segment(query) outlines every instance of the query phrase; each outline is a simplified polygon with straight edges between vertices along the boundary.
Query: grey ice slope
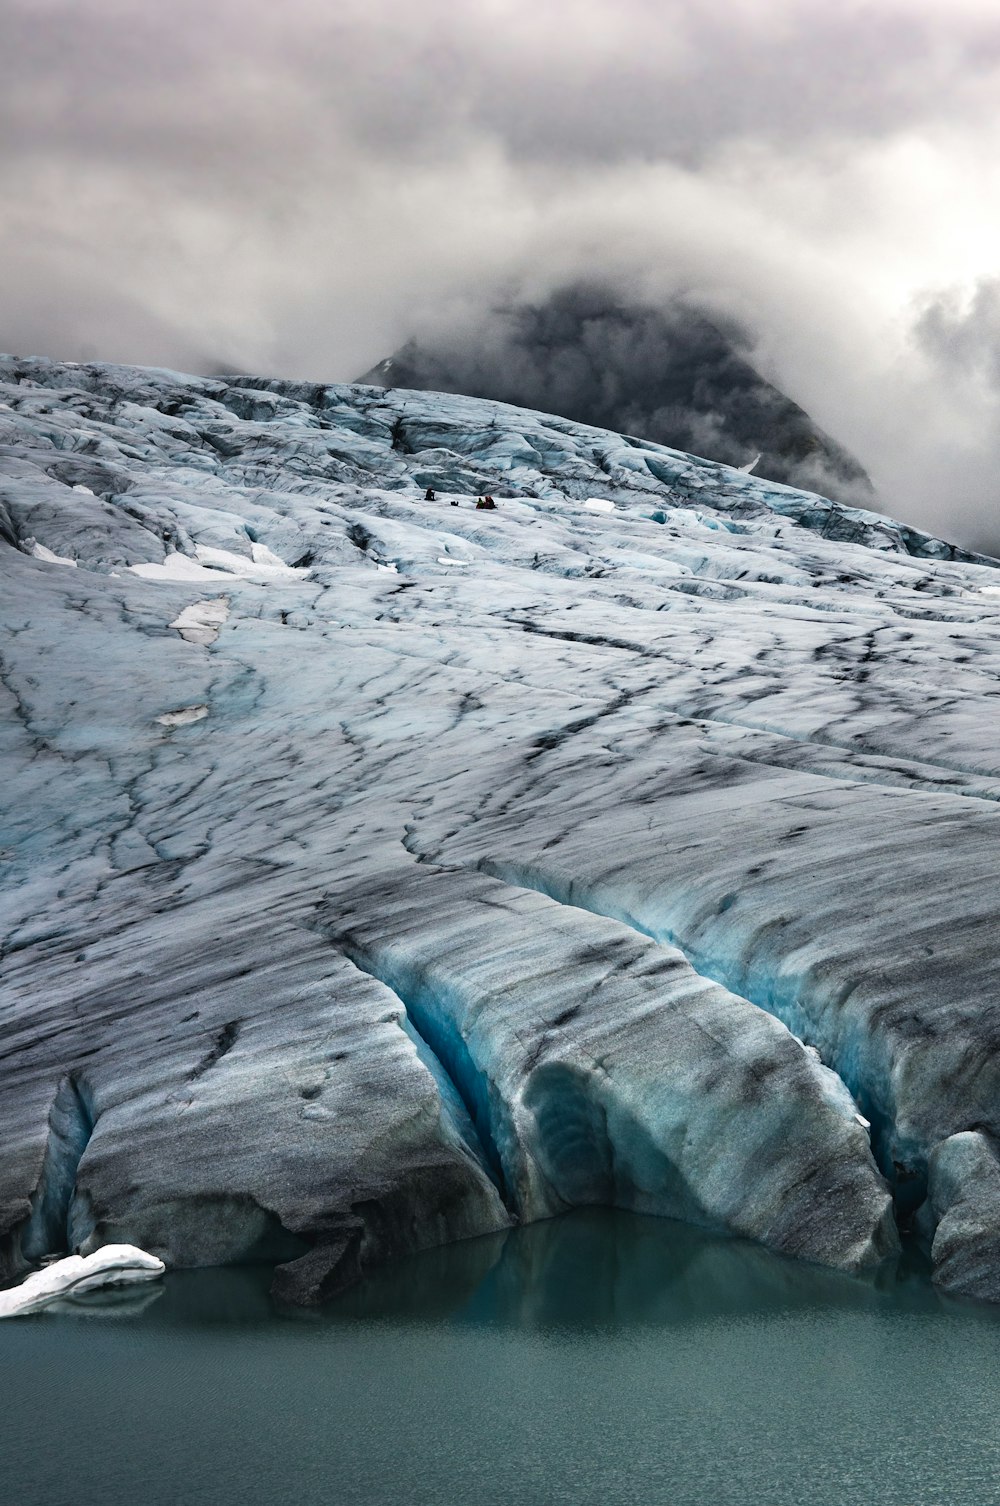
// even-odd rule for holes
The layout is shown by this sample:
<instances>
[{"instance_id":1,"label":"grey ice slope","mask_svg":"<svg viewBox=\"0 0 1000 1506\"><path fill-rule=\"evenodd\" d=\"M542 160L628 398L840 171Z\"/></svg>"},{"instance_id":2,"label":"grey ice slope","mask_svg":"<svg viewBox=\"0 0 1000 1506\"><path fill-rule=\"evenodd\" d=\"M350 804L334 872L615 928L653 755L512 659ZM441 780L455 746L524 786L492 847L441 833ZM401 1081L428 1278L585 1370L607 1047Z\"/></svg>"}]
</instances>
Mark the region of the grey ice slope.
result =
<instances>
[{"instance_id":1,"label":"grey ice slope","mask_svg":"<svg viewBox=\"0 0 1000 1506\"><path fill-rule=\"evenodd\" d=\"M894 522L602 431L473 399L9 360L0 361L1 698L0 1271L9 1280L48 1253L110 1241L135 1243L175 1265L270 1259L283 1296L312 1301L392 1255L597 1202L675 1215L853 1271L872 1266L897 1247L891 1195L933 1243L939 1280L985 1296L1000 1293L997 873L999 575ZM473 507L485 489L501 502L494 514Z\"/></svg>"}]
</instances>

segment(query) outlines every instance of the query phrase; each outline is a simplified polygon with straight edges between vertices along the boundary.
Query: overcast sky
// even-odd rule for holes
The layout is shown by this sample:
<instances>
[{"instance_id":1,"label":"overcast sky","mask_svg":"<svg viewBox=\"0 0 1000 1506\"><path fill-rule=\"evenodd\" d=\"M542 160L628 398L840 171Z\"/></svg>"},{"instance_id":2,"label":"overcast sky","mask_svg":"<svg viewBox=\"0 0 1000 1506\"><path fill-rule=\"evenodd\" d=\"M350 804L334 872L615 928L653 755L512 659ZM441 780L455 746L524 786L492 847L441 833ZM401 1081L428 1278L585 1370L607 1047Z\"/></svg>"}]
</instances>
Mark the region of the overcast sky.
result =
<instances>
[{"instance_id":1,"label":"overcast sky","mask_svg":"<svg viewBox=\"0 0 1000 1506\"><path fill-rule=\"evenodd\" d=\"M329 380L348 380L419 329L473 315L502 296L539 295L580 274L612 277L629 297L661 297L680 287L741 316L757 334L757 364L866 464L889 511L956 537L1000 549L1000 9L993 0L697 0L47 0L0 0L0 347L24 353L169 364L202 371L232 367Z\"/></svg>"}]
</instances>

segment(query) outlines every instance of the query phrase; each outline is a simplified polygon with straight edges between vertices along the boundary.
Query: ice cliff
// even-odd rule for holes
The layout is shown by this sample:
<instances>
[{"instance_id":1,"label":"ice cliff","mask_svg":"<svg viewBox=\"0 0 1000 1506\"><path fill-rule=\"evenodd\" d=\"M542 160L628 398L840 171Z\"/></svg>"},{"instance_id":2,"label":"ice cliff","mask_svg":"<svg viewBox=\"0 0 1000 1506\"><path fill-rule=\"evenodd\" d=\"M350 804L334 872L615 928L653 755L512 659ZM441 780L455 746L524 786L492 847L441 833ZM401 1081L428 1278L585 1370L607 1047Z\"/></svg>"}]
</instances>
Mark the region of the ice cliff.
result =
<instances>
[{"instance_id":1,"label":"ice cliff","mask_svg":"<svg viewBox=\"0 0 1000 1506\"><path fill-rule=\"evenodd\" d=\"M1000 861L1000 576L990 564L900 524L658 446L520 409L457 396L0 359L0 790L0 1282L53 1255L132 1243L176 1266L268 1259L285 1298L314 1301L391 1256L597 1202L676 1216L850 1271L873 1267L897 1249L897 1222L912 1222L933 1250L937 1278L951 1289L1000 1297L1000 970L995 943Z\"/></svg>"}]
</instances>

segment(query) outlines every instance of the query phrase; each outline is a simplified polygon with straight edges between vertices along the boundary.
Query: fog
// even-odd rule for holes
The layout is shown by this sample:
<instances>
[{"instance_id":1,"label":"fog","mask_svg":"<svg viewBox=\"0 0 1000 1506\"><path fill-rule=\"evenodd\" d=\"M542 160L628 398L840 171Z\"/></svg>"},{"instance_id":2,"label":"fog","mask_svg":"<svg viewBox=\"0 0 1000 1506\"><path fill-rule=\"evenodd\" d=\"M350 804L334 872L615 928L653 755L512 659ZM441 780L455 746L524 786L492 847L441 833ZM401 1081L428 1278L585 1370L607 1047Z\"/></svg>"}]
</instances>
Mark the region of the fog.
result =
<instances>
[{"instance_id":1,"label":"fog","mask_svg":"<svg viewBox=\"0 0 1000 1506\"><path fill-rule=\"evenodd\" d=\"M601 277L630 301L663 302L679 291L750 330L755 364L863 462L887 511L976 547L1000 550L1000 255L1000 16L986 3L873 0L836 9L788 0L578 1L508 0L342 3L193 0L0 0L0 347L26 353L347 380L414 334L473 325L499 303L541 299L575 279Z\"/></svg>"}]
</instances>

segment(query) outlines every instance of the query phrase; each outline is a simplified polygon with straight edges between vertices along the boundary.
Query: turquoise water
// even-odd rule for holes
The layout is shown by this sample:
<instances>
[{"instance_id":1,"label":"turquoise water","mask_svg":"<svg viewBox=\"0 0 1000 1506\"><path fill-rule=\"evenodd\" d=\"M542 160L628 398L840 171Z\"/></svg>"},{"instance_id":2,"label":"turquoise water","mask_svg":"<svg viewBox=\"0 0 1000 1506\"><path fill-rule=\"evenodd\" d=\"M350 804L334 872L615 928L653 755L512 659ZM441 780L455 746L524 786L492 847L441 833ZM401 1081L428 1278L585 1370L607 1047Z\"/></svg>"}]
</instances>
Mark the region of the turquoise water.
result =
<instances>
[{"instance_id":1,"label":"turquoise water","mask_svg":"<svg viewBox=\"0 0 1000 1506\"><path fill-rule=\"evenodd\" d=\"M907 1265L870 1283L848 1279L660 1220L593 1211L423 1256L348 1294L319 1316L281 1316L270 1309L264 1272L175 1273L137 1309L102 1304L81 1315L50 1314L0 1325L3 1423L0 1433L0 1499L18 1506L244 1506L253 1503L395 1506L573 1503L698 1506L985 1506L1000 1499L1000 1311L937 1296L921 1270Z\"/></svg>"}]
</instances>

